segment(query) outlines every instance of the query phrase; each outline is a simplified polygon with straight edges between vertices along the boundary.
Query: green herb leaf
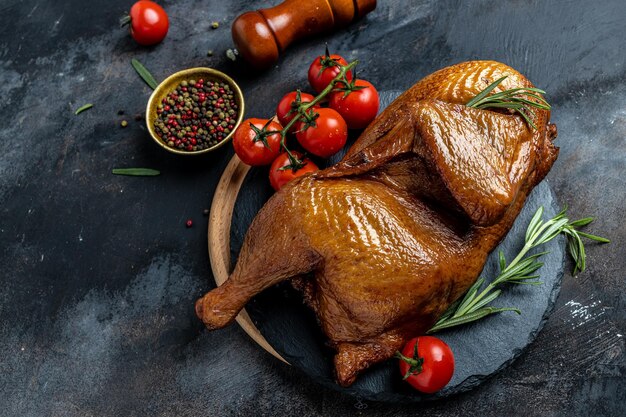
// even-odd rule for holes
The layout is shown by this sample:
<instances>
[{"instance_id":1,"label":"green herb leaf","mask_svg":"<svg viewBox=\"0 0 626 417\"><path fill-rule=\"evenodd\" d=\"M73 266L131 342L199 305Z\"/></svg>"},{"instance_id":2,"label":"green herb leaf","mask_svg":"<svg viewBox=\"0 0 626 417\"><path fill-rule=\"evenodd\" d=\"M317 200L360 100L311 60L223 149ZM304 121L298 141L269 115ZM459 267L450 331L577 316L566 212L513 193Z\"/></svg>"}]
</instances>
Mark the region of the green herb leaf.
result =
<instances>
[{"instance_id":1,"label":"green herb leaf","mask_svg":"<svg viewBox=\"0 0 626 417\"><path fill-rule=\"evenodd\" d=\"M506 267L506 260L503 252L501 251L499 251L499 262L500 270L504 270Z\"/></svg>"},{"instance_id":2,"label":"green herb leaf","mask_svg":"<svg viewBox=\"0 0 626 417\"><path fill-rule=\"evenodd\" d=\"M160 171L152 169L146 168L116 168L112 169L112 173L116 175L135 176L156 176L160 175Z\"/></svg>"},{"instance_id":3,"label":"green herb leaf","mask_svg":"<svg viewBox=\"0 0 626 417\"><path fill-rule=\"evenodd\" d=\"M610 243L610 240L603 237L598 236L579 231L577 231L577 234L582 237L589 238L587 239L593 240L597 242L604 243Z\"/></svg>"},{"instance_id":4,"label":"green herb leaf","mask_svg":"<svg viewBox=\"0 0 626 417\"><path fill-rule=\"evenodd\" d=\"M570 225L576 227L580 227L585 226L593 222L594 218L592 217L589 217L581 219L571 222Z\"/></svg>"},{"instance_id":5,"label":"green herb leaf","mask_svg":"<svg viewBox=\"0 0 626 417\"><path fill-rule=\"evenodd\" d=\"M483 318L489 315L505 311L512 311L521 314L521 310L514 308L506 308L484 307L484 308L462 316L456 318L452 318L443 323L439 323L431 328L427 333L431 334L448 328L457 326L473 322Z\"/></svg>"},{"instance_id":6,"label":"green herb leaf","mask_svg":"<svg viewBox=\"0 0 626 417\"><path fill-rule=\"evenodd\" d=\"M133 58L131 61L131 64L136 71L146 83L148 85L154 90L158 86L157 82L151 74L138 60Z\"/></svg>"},{"instance_id":7,"label":"green herb leaf","mask_svg":"<svg viewBox=\"0 0 626 417\"><path fill-rule=\"evenodd\" d=\"M93 104L89 103L80 107L75 111L75 115L77 115L93 107Z\"/></svg>"}]
</instances>

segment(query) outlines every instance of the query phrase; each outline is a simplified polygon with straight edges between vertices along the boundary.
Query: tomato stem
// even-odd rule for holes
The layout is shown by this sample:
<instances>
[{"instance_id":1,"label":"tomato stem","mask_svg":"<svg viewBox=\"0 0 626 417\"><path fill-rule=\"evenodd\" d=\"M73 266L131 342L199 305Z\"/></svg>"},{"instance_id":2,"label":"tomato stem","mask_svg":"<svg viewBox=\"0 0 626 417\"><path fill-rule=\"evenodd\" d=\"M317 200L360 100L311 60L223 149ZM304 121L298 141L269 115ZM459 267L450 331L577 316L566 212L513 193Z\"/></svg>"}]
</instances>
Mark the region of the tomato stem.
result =
<instances>
[{"instance_id":1,"label":"tomato stem","mask_svg":"<svg viewBox=\"0 0 626 417\"><path fill-rule=\"evenodd\" d=\"M408 377L418 375L422 372L423 368L424 359L421 357L419 357L418 350L418 343L416 339L413 350L413 357L409 358L397 350L393 356L409 364L409 368L403 377L405 381Z\"/></svg>"},{"instance_id":2,"label":"tomato stem","mask_svg":"<svg viewBox=\"0 0 626 417\"><path fill-rule=\"evenodd\" d=\"M119 20L120 27L122 28L130 24L132 20L129 14L124 14L126 15L122 16Z\"/></svg>"},{"instance_id":3,"label":"tomato stem","mask_svg":"<svg viewBox=\"0 0 626 417\"><path fill-rule=\"evenodd\" d=\"M290 161L296 165L300 165L303 163L299 159L292 154L286 145L285 141L287 133L292 126L299 121L303 120L314 120L316 114L307 114L307 111L325 98L335 87L337 83L346 81L346 74L358 64L358 59L346 65L338 64L340 71L326 87L310 102L304 103L300 103L295 110L297 110L298 115L291 120L280 132L281 136L281 147L286 151L289 156Z\"/></svg>"}]
</instances>

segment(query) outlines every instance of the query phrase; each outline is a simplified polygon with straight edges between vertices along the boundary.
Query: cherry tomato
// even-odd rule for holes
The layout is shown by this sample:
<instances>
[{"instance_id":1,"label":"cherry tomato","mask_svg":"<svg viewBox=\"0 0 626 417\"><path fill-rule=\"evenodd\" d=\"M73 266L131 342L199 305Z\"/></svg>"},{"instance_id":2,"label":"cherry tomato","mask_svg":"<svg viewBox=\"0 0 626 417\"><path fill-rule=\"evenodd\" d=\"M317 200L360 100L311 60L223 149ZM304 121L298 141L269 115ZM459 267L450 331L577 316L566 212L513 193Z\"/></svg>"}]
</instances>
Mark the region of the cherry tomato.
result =
<instances>
[{"instance_id":1,"label":"cherry tomato","mask_svg":"<svg viewBox=\"0 0 626 417\"><path fill-rule=\"evenodd\" d=\"M347 140L348 135L348 131L346 123L339 113L332 109L328 108L314 109L319 116L314 120L315 126L310 126L305 129L304 122L297 122L298 128L297 127L296 137L299 143L309 152L315 155L326 158L331 156L343 148Z\"/></svg>"},{"instance_id":2,"label":"cherry tomato","mask_svg":"<svg viewBox=\"0 0 626 417\"><path fill-rule=\"evenodd\" d=\"M353 85L357 87L365 87L354 91L350 91L346 97L346 92L339 90L330 94L329 101L329 107L337 111L345 120L349 128L354 129L362 129L368 126L376 116L379 108L379 96L377 91L371 83L364 80L358 79L354 81Z\"/></svg>"},{"instance_id":3,"label":"cherry tomato","mask_svg":"<svg viewBox=\"0 0 626 417\"><path fill-rule=\"evenodd\" d=\"M275 131L279 131L283 128L279 123L265 119L250 118L245 120L236 130L233 137L233 146L238 157L245 163L252 166L269 165L280 154L281 150L280 142L281 138L280 133L269 133Z\"/></svg>"},{"instance_id":4,"label":"cherry tomato","mask_svg":"<svg viewBox=\"0 0 626 417\"><path fill-rule=\"evenodd\" d=\"M140 0L133 5L130 10L130 28L131 34L135 41L141 45L153 45L162 41L165 37L168 31L169 25L168 16L162 7L152 1Z\"/></svg>"},{"instance_id":5,"label":"cherry tomato","mask_svg":"<svg viewBox=\"0 0 626 417\"><path fill-rule=\"evenodd\" d=\"M404 347L402 351L402 355L397 355L400 359L399 365L400 371L406 381L416 389L425 393L434 393L442 389L450 380L454 372L454 357L452 351L446 343L436 337L430 336L420 336L409 341Z\"/></svg>"},{"instance_id":6,"label":"cherry tomato","mask_svg":"<svg viewBox=\"0 0 626 417\"><path fill-rule=\"evenodd\" d=\"M279 102L276 110L276 114L281 124L285 127L297 114L297 106L296 102L297 92L295 91L286 94ZM307 103L313 101L314 96L306 93L300 93L300 103ZM295 124L289 130L292 134L295 130ZM316 104L313 108L320 108Z\"/></svg>"},{"instance_id":7,"label":"cherry tomato","mask_svg":"<svg viewBox=\"0 0 626 417\"><path fill-rule=\"evenodd\" d=\"M332 54L330 55L325 55L317 57L310 66L308 72L308 79L310 84L315 91L319 93L340 73L339 64L344 66L348 64L346 60L339 55ZM346 75L346 80L352 80L352 73L349 71Z\"/></svg>"},{"instance_id":8,"label":"cherry tomato","mask_svg":"<svg viewBox=\"0 0 626 417\"><path fill-rule=\"evenodd\" d=\"M291 162L287 153L283 153L275 159L270 168L269 176L272 187L277 191L288 182L297 177L319 170L319 169L309 158L304 158L302 154L296 151L292 151L291 153L303 162L305 165L294 171L292 168L282 169L281 168L291 165Z\"/></svg>"}]
</instances>

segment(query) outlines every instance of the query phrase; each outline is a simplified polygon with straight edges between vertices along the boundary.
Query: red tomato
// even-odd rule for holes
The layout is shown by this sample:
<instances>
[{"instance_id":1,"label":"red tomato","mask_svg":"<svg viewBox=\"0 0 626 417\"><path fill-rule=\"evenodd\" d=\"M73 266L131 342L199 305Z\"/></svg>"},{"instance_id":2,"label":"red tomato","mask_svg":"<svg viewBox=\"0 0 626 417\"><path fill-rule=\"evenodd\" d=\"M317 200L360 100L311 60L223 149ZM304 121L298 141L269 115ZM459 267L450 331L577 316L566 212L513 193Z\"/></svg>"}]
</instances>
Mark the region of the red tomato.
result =
<instances>
[{"instance_id":1,"label":"red tomato","mask_svg":"<svg viewBox=\"0 0 626 417\"><path fill-rule=\"evenodd\" d=\"M365 80L357 79L353 85L357 87L366 87L349 92L346 97L344 90L331 93L329 99L329 106L338 112L345 120L349 128L354 129L362 129L368 126L376 116L379 108L379 96L377 91L371 83Z\"/></svg>"},{"instance_id":2,"label":"red tomato","mask_svg":"<svg viewBox=\"0 0 626 417\"><path fill-rule=\"evenodd\" d=\"M288 154L284 153L278 156L271 165L269 176L272 187L277 191L288 182L297 177L319 170L319 169L309 158L303 158L302 154L296 151L290 152L305 164L305 165L294 171L292 168L280 169L291 164Z\"/></svg>"},{"instance_id":3,"label":"red tomato","mask_svg":"<svg viewBox=\"0 0 626 417\"><path fill-rule=\"evenodd\" d=\"M297 122L298 128L297 127L296 137L299 143L309 152L315 155L326 158L331 156L343 148L347 140L348 135L348 131L346 123L339 113L332 109L328 108L322 108L314 110L319 116L314 120L315 126L310 126L304 130L304 122Z\"/></svg>"},{"instance_id":4,"label":"red tomato","mask_svg":"<svg viewBox=\"0 0 626 417\"><path fill-rule=\"evenodd\" d=\"M317 57L312 63L308 71L308 79L310 84L315 91L319 93L339 74L340 70L338 65L342 65L344 66L348 64L344 58L335 54L325 55ZM352 73L348 72L346 75L347 80L352 80Z\"/></svg>"},{"instance_id":5,"label":"red tomato","mask_svg":"<svg viewBox=\"0 0 626 417\"><path fill-rule=\"evenodd\" d=\"M244 121L236 130L233 137L233 146L238 157L245 163L252 166L269 165L281 153L281 135L278 133L266 133L282 130L282 126L278 123L267 119L261 119L251 118Z\"/></svg>"},{"instance_id":6,"label":"red tomato","mask_svg":"<svg viewBox=\"0 0 626 417\"><path fill-rule=\"evenodd\" d=\"M446 343L436 337L430 336L420 336L409 341L404 347L401 355L396 354L400 359L399 365L401 373L406 381L416 389L425 393L434 393L442 389L450 380L454 372L454 357L452 351Z\"/></svg>"},{"instance_id":7,"label":"red tomato","mask_svg":"<svg viewBox=\"0 0 626 417\"><path fill-rule=\"evenodd\" d=\"M169 25L168 16L162 7L152 1L142 0L136 2L130 9L130 27L131 34L137 43L144 45L153 45L162 41L165 37L168 31Z\"/></svg>"},{"instance_id":8,"label":"red tomato","mask_svg":"<svg viewBox=\"0 0 626 417\"><path fill-rule=\"evenodd\" d=\"M276 110L276 114L281 124L285 126L296 116L297 112L297 106L296 102L297 92L295 91L286 94L279 102ZM306 93L300 93L300 103L307 103L313 101L314 96ZM295 130L295 124L289 130L292 134ZM313 108L320 108L316 104Z\"/></svg>"}]
</instances>

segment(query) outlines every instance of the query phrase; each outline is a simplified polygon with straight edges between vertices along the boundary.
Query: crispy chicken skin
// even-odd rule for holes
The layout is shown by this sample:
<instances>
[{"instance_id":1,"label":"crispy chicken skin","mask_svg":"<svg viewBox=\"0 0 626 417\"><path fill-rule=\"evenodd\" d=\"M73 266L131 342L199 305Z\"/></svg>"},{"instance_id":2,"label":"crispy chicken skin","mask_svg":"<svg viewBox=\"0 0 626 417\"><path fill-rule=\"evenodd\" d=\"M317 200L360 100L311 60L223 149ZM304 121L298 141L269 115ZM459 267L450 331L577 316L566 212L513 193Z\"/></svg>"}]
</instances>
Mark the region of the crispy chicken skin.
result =
<instances>
[{"instance_id":1,"label":"crispy chicken skin","mask_svg":"<svg viewBox=\"0 0 626 417\"><path fill-rule=\"evenodd\" d=\"M210 330L229 325L251 297L268 287L288 279L303 293L305 301L315 312L331 346L336 350L335 363L337 382L344 386L350 385L361 371L392 356L408 339L426 332L443 312L475 282L489 254L509 230L530 191L544 178L559 154L552 141L556 136L556 126L549 124L549 111L534 110L533 121L538 129L531 129L519 115L465 107L467 102L491 83L505 75L509 77L494 91L533 86L524 76L506 65L491 61L471 61L444 68L424 78L398 98L366 129L341 162L330 168L296 179L274 195L259 212L248 230L234 271L222 286L209 292L196 303L196 312Z\"/></svg>"}]
</instances>

